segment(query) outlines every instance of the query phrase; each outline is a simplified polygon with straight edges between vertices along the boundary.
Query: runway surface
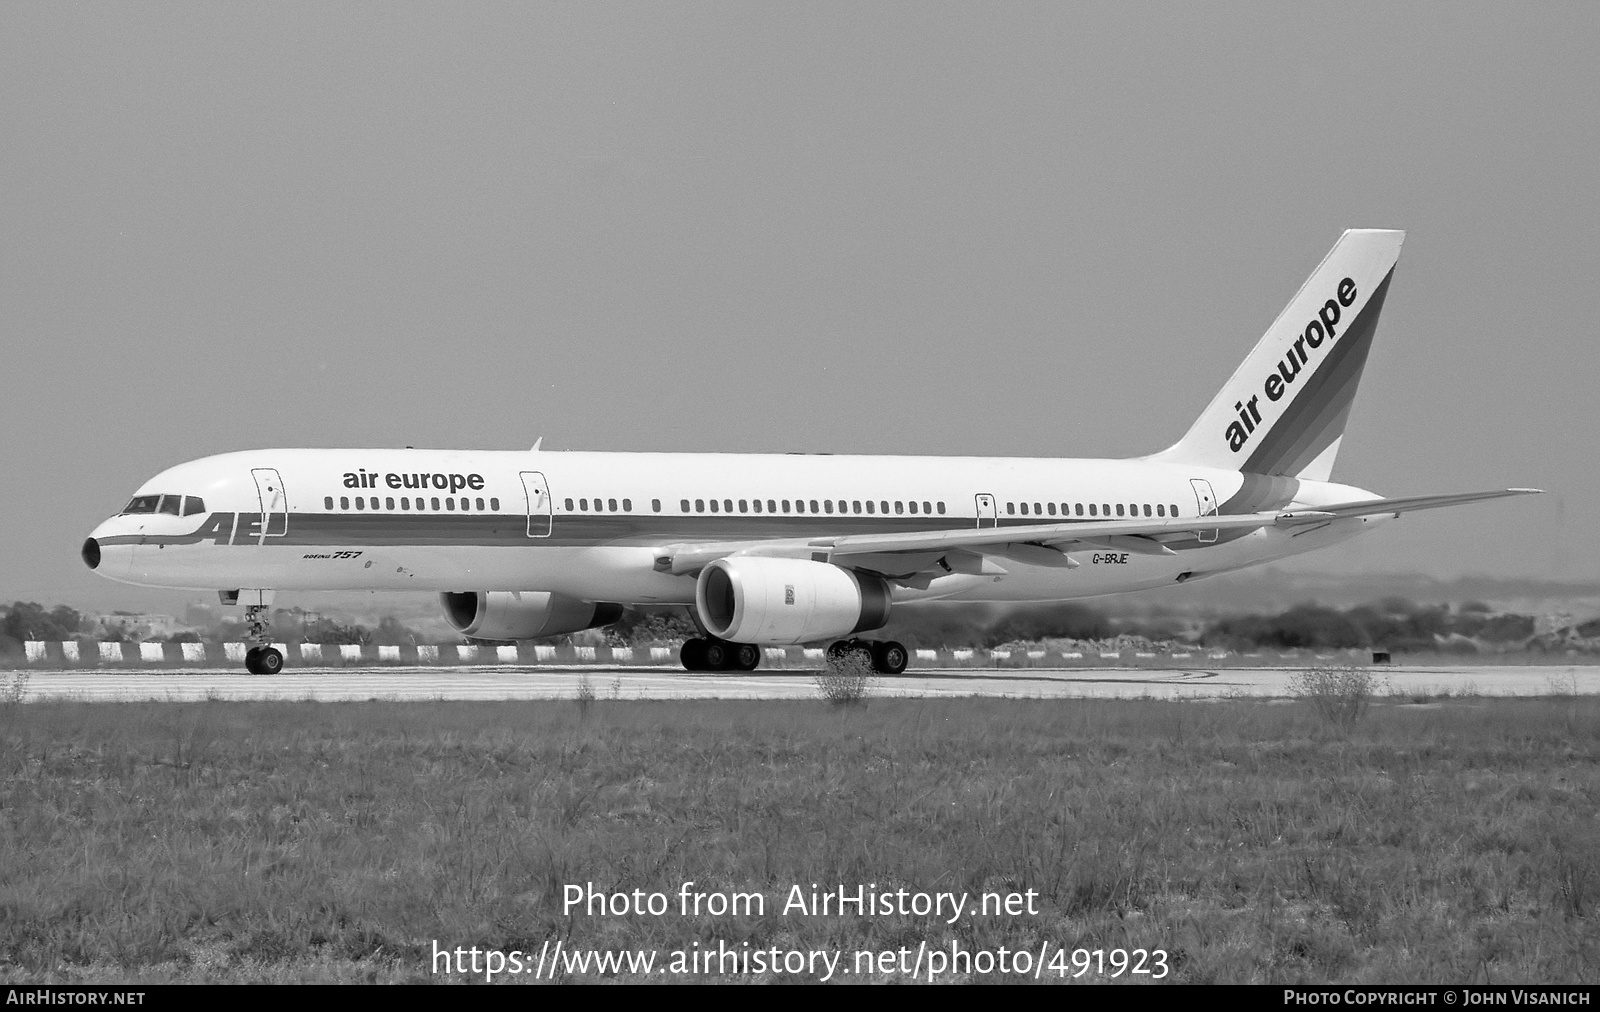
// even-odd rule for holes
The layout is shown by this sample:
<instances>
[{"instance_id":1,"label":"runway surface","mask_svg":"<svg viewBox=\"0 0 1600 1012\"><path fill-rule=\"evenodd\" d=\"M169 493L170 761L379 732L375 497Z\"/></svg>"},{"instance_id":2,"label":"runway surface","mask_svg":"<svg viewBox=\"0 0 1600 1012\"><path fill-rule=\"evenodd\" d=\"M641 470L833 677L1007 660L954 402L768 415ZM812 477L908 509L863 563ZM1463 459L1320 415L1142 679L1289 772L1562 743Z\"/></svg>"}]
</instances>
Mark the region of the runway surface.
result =
<instances>
[{"instance_id":1,"label":"runway surface","mask_svg":"<svg viewBox=\"0 0 1600 1012\"><path fill-rule=\"evenodd\" d=\"M675 667L576 667L475 667L293 668L274 676L253 676L236 669L56 670L0 671L0 689L26 674L25 700L72 699L101 701L288 700L435 700L574 699L584 678L599 699L815 699L818 695L812 671L788 669L749 673L689 673ZM1163 698L1286 697L1293 668L1193 668L1168 669L914 669L901 676L878 678L874 697ZM1371 669L1382 691L1411 695L1549 696L1600 693L1600 666L1549 666L1392 667Z\"/></svg>"}]
</instances>

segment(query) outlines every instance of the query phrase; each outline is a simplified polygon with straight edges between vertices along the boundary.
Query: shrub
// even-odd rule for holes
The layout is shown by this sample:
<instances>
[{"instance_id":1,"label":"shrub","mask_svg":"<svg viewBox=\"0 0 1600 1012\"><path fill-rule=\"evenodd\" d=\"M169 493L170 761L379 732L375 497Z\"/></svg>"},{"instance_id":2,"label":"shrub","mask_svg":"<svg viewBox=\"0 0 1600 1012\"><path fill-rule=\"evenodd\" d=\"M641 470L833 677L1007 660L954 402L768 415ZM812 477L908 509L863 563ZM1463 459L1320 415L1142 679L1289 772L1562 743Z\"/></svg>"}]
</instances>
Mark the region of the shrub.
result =
<instances>
[{"instance_id":1,"label":"shrub","mask_svg":"<svg viewBox=\"0 0 1600 1012\"><path fill-rule=\"evenodd\" d=\"M854 704L862 701L870 694L876 683L876 675L871 666L870 658L859 651L850 651L839 657L827 656L823 668L813 677L819 693L825 701L837 704Z\"/></svg>"},{"instance_id":2,"label":"shrub","mask_svg":"<svg viewBox=\"0 0 1600 1012\"><path fill-rule=\"evenodd\" d=\"M1357 666L1317 666L1296 673L1289 679L1288 688L1293 695L1310 702L1318 715L1344 732L1348 732L1366 711L1377 688L1376 680L1367 669Z\"/></svg>"}]
</instances>

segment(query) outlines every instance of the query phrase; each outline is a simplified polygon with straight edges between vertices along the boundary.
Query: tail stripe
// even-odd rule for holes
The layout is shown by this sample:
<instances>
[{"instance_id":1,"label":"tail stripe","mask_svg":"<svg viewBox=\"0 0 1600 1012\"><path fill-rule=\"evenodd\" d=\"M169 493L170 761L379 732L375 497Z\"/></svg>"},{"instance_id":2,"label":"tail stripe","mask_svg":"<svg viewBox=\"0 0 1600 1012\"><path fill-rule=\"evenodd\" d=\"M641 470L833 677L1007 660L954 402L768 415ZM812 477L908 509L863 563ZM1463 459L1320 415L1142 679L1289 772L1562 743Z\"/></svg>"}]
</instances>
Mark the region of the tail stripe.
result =
<instances>
[{"instance_id":1,"label":"tail stripe","mask_svg":"<svg viewBox=\"0 0 1600 1012\"><path fill-rule=\"evenodd\" d=\"M1393 273L1392 268L1353 322L1337 340L1328 357L1309 378L1282 415L1243 464L1242 470L1264 474L1298 474L1340 436L1363 370Z\"/></svg>"}]
</instances>

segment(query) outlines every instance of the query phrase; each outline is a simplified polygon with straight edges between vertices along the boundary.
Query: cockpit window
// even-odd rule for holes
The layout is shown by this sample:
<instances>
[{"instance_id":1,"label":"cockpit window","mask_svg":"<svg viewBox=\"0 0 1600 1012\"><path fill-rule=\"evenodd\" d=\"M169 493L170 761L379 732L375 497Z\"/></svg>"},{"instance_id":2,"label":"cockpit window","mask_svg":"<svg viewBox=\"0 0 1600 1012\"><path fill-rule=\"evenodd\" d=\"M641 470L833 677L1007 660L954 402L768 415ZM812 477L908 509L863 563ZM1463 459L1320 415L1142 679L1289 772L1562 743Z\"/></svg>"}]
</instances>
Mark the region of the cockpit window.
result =
<instances>
[{"instance_id":1,"label":"cockpit window","mask_svg":"<svg viewBox=\"0 0 1600 1012\"><path fill-rule=\"evenodd\" d=\"M124 514L149 514L158 513L176 516L188 516L205 512L204 499L194 496L170 495L144 495L134 497L122 512Z\"/></svg>"}]
</instances>

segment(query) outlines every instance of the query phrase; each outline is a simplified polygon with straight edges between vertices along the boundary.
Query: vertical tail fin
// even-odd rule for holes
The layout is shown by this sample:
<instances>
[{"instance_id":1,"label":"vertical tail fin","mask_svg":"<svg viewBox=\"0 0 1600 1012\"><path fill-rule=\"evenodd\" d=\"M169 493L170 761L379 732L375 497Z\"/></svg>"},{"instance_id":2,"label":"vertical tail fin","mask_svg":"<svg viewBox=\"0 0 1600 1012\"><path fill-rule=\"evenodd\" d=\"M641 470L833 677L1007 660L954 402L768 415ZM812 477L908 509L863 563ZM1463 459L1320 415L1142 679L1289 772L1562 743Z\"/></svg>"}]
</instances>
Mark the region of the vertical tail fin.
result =
<instances>
[{"instance_id":1,"label":"vertical tail fin","mask_svg":"<svg viewBox=\"0 0 1600 1012\"><path fill-rule=\"evenodd\" d=\"M1348 230L1344 234L1179 443L1149 458L1319 481L1328 480L1405 233L1398 230Z\"/></svg>"}]
</instances>

